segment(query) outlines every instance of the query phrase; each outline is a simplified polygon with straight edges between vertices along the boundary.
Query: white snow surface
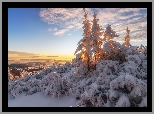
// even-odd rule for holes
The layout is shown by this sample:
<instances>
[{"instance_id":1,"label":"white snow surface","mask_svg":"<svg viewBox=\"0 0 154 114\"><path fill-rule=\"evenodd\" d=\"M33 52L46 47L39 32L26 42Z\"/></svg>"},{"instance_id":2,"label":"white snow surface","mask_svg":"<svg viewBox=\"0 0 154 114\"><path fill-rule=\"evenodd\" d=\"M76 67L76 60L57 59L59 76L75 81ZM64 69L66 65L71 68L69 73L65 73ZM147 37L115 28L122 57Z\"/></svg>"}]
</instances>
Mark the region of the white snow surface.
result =
<instances>
[{"instance_id":1,"label":"white snow surface","mask_svg":"<svg viewBox=\"0 0 154 114\"><path fill-rule=\"evenodd\" d=\"M27 94L28 93L24 92L16 98L15 99L10 95L12 94L8 94L8 107L68 107L73 106L71 107L76 107L75 105L77 101L74 96L71 95L67 96L64 95L59 98L55 97L50 96L52 95L45 96L42 92L38 92L31 95L27 95Z\"/></svg>"}]
</instances>

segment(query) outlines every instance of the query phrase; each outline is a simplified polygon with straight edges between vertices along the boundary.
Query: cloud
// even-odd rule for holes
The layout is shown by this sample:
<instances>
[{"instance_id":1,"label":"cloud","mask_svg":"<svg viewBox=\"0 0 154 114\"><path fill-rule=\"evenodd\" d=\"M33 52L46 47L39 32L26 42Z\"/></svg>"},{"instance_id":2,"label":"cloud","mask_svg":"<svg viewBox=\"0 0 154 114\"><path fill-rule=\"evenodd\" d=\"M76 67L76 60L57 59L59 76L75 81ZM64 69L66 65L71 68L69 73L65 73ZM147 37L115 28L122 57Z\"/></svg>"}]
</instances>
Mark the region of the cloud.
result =
<instances>
[{"instance_id":1,"label":"cloud","mask_svg":"<svg viewBox=\"0 0 154 114\"><path fill-rule=\"evenodd\" d=\"M42 56L32 56L32 58L40 57Z\"/></svg>"},{"instance_id":2,"label":"cloud","mask_svg":"<svg viewBox=\"0 0 154 114\"><path fill-rule=\"evenodd\" d=\"M63 30L59 30L53 34L56 35L60 35L60 36L64 34L66 32L70 30L66 29L61 29Z\"/></svg>"},{"instance_id":3,"label":"cloud","mask_svg":"<svg viewBox=\"0 0 154 114\"><path fill-rule=\"evenodd\" d=\"M114 39L117 41L124 41L126 27L128 26L129 30L130 28L130 33L131 41L133 41L138 40L138 41L142 40L146 40L147 38L147 9L145 8L104 8L106 9L101 9L99 10L97 18L99 19L99 21L98 23L104 27L102 28L106 28L107 24L111 24L112 29L117 32L120 36ZM144 12L141 11L145 10L144 11Z\"/></svg>"},{"instance_id":4,"label":"cloud","mask_svg":"<svg viewBox=\"0 0 154 114\"><path fill-rule=\"evenodd\" d=\"M67 27L66 28L70 29L75 27L73 25L71 25Z\"/></svg>"},{"instance_id":5,"label":"cloud","mask_svg":"<svg viewBox=\"0 0 154 114\"><path fill-rule=\"evenodd\" d=\"M51 27L50 29L49 27L48 31L52 31Z\"/></svg>"},{"instance_id":6,"label":"cloud","mask_svg":"<svg viewBox=\"0 0 154 114\"><path fill-rule=\"evenodd\" d=\"M78 15L81 15L83 13L83 9L81 8L41 8L40 13L39 11L39 16L40 16L42 21L47 22L49 24L56 24L62 27L70 28L74 28L76 26L73 24L80 22L81 22L82 18Z\"/></svg>"},{"instance_id":7,"label":"cloud","mask_svg":"<svg viewBox=\"0 0 154 114\"><path fill-rule=\"evenodd\" d=\"M38 54L30 53L24 52L12 51L8 50L8 54L16 54L18 56L31 56L40 55Z\"/></svg>"},{"instance_id":8,"label":"cloud","mask_svg":"<svg viewBox=\"0 0 154 114\"><path fill-rule=\"evenodd\" d=\"M58 56L46 56L49 57L60 57Z\"/></svg>"},{"instance_id":9,"label":"cloud","mask_svg":"<svg viewBox=\"0 0 154 114\"><path fill-rule=\"evenodd\" d=\"M46 56L38 54L32 53L22 52L16 51L12 51L8 50L9 58L9 60L13 58L13 59L22 58L26 58L24 57L29 58L41 58L54 57L60 57L58 56ZM11 54L16 55L18 56L10 56L10 54L13 55Z\"/></svg>"},{"instance_id":10,"label":"cloud","mask_svg":"<svg viewBox=\"0 0 154 114\"><path fill-rule=\"evenodd\" d=\"M139 38L140 36L141 38L140 39L143 40L147 39L146 32L141 32L142 30L146 30L147 28L147 8L86 8L86 12L88 12L87 18L91 21L93 20L93 16L94 10L97 14L97 17L95 18L99 19L98 24L102 26L104 30L106 28L107 24L110 24L114 31L115 31L120 35L119 39L124 40L125 32L125 31L127 27L128 26L131 32L130 31L130 36L132 33L132 37L131 40L139 40ZM43 21L49 24L54 24L59 26L63 29L59 30L53 31L54 35L61 35L65 33L71 29L77 30L82 29L83 16L83 12L84 13L82 8L41 8L39 15L42 21ZM50 29L47 31L51 31L53 29ZM114 38L117 39L118 41L118 38ZM144 35L144 39L143 37Z\"/></svg>"},{"instance_id":11,"label":"cloud","mask_svg":"<svg viewBox=\"0 0 154 114\"><path fill-rule=\"evenodd\" d=\"M49 33L50 32L53 32L54 30L54 32L58 30L56 27L55 28L51 29L53 28L48 28Z\"/></svg>"},{"instance_id":12,"label":"cloud","mask_svg":"<svg viewBox=\"0 0 154 114\"><path fill-rule=\"evenodd\" d=\"M70 35L72 34L68 34L66 35Z\"/></svg>"},{"instance_id":13,"label":"cloud","mask_svg":"<svg viewBox=\"0 0 154 114\"><path fill-rule=\"evenodd\" d=\"M68 31L70 30L68 29L63 29L59 30L55 27L56 28L51 29L53 28L48 28L48 31L53 33L55 35L59 35L60 36L67 32ZM68 27L71 28L71 27L72 26Z\"/></svg>"}]
</instances>

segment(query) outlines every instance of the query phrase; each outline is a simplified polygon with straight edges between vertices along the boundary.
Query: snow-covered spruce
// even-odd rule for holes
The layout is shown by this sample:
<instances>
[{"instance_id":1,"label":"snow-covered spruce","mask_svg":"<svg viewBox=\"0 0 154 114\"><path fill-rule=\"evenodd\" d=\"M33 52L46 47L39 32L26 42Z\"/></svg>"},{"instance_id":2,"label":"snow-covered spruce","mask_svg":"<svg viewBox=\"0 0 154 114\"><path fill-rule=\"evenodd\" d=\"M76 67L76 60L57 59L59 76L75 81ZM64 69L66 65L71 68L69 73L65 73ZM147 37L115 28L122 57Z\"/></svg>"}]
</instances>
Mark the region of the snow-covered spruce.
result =
<instances>
[{"instance_id":1,"label":"snow-covered spruce","mask_svg":"<svg viewBox=\"0 0 154 114\"><path fill-rule=\"evenodd\" d=\"M105 33L104 32L102 28L102 26L101 26L97 23L99 20L100 19L96 19L97 14L94 12L93 19L92 23L93 22L92 26L91 30L92 28L91 34L89 40L90 38L90 47L89 45L90 49L87 49L90 51L90 55L96 63L98 61L101 59L101 53L100 55L101 50L101 46L103 42L102 38L99 37L101 36Z\"/></svg>"}]
</instances>

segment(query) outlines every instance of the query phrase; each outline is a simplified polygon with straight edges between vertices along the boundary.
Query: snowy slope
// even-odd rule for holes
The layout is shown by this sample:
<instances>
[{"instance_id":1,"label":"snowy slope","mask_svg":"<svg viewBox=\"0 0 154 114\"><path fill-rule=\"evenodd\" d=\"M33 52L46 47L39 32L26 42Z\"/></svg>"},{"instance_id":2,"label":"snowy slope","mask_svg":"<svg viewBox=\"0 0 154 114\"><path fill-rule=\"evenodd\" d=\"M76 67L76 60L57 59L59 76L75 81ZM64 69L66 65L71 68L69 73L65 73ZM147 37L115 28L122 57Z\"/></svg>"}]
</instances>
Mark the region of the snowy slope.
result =
<instances>
[{"instance_id":1,"label":"snowy slope","mask_svg":"<svg viewBox=\"0 0 154 114\"><path fill-rule=\"evenodd\" d=\"M34 94L30 95L26 95L26 92L23 92L19 97L15 99L9 94L8 95L8 107L68 107L73 106L71 107L75 106L75 105L77 101L72 95L66 96L65 95L60 97L61 98L54 98L50 95L46 96L42 94L44 93L41 92L38 92Z\"/></svg>"}]
</instances>

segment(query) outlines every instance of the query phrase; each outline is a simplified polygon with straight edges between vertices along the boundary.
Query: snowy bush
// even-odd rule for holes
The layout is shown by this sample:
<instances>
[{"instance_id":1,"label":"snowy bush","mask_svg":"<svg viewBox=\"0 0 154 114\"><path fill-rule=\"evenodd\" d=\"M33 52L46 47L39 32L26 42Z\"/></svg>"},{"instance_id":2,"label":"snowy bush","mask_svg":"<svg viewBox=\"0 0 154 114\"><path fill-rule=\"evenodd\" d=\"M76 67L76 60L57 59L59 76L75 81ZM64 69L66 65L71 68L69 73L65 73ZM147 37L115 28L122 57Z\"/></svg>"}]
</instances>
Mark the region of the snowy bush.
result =
<instances>
[{"instance_id":1,"label":"snowy bush","mask_svg":"<svg viewBox=\"0 0 154 114\"><path fill-rule=\"evenodd\" d=\"M78 101L76 105L78 106L82 105L86 105L88 107L102 107L104 102L102 98L101 97L101 91L97 90L99 89L93 88L91 88L87 90L81 95L81 100Z\"/></svg>"},{"instance_id":2,"label":"snowy bush","mask_svg":"<svg viewBox=\"0 0 154 114\"><path fill-rule=\"evenodd\" d=\"M86 83L86 79L84 79L71 86L69 91L72 95L76 97L76 99L80 99L81 94L85 93L84 92L84 87L86 86L85 81ZM73 83L73 82L72 81L72 83Z\"/></svg>"},{"instance_id":3,"label":"snowy bush","mask_svg":"<svg viewBox=\"0 0 154 114\"><path fill-rule=\"evenodd\" d=\"M64 68L66 73L70 71L73 66L70 62L66 62L64 65Z\"/></svg>"},{"instance_id":4,"label":"snowy bush","mask_svg":"<svg viewBox=\"0 0 154 114\"><path fill-rule=\"evenodd\" d=\"M40 88L39 86L41 81L35 78L31 78L33 79L29 79L26 83L23 88L24 91L28 91L28 94L33 94L42 90Z\"/></svg>"},{"instance_id":5,"label":"snowy bush","mask_svg":"<svg viewBox=\"0 0 154 114\"><path fill-rule=\"evenodd\" d=\"M115 106L116 107L130 107L130 102L128 98L129 97L127 97L124 95L122 95L119 99Z\"/></svg>"},{"instance_id":6,"label":"snowy bush","mask_svg":"<svg viewBox=\"0 0 154 114\"><path fill-rule=\"evenodd\" d=\"M110 89L109 91L108 89L109 95L108 93L109 101L112 102L116 102L118 100L119 96L118 92Z\"/></svg>"},{"instance_id":7,"label":"snowy bush","mask_svg":"<svg viewBox=\"0 0 154 114\"><path fill-rule=\"evenodd\" d=\"M61 76L59 75L61 74L51 72L51 73L47 75L43 78L41 82L40 87L42 91L45 95L52 95L54 97L60 97L61 94L65 94L68 95L69 88L68 87L67 83L67 79Z\"/></svg>"},{"instance_id":8,"label":"snowy bush","mask_svg":"<svg viewBox=\"0 0 154 114\"><path fill-rule=\"evenodd\" d=\"M17 82L10 80L8 83L8 92L10 92L17 83Z\"/></svg>"},{"instance_id":9,"label":"snowy bush","mask_svg":"<svg viewBox=\"0 0 154 114\"><path fill-rule=\"evenodd\" d=\"M143 97L147 95L147 86L146 82L142 81L141 79L135 78L135 77L128 74L123 75L125 74L122 75L110 82L110 88L114 90L114 89L122 91L125 93L129 94L134 97L134 98L138 96Z\"/></svg>"},{"instance_id":10,"label":"snowy bush","mask_svg":"<svg viewBox=\"0 0 154 114\"><path fill-rule=\"evenodd\" d=\"M19 85L15 85L11 91L11 95L15 97L15 98L21 94L22 92L22 87Z\"/></svg>"},{"instance_id":11,"label":"snowy bush","mask_svg":"<svg viewBox=\"0 0 154 114\"><path fill-rule=\"evenodd\" d=\"M99 62L98 62L96 66L96 70L98 71L100 76L103 75L109 75L113 74L114 75L118 74L117 70L118 72L118 66L119 62L117 61L108 60L104 60Z\"/></svg>"},{"instance_id":12,"label":"snowy bush","mask_svg":"<svg viewBox=\"0 0 154 114\"><path fill-rule=\"evenodd\" d=\"M23 86L22 81L17 80L12 84L12 88L10 88L10 94L15 98L20 95L23 91L23 87L22 89Z\"/></svg>"},{"instance_id":13,"label":"snowy bush","mask_svg":"<svg viewBox=\"0 0 154 114\"><path fill-rule=\"evenodd\" d=\"M140 104L137 105L140 107L147 107L147 96L143 97L143 98Z\"/></svg>"}]
</instances>

